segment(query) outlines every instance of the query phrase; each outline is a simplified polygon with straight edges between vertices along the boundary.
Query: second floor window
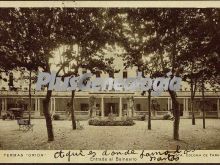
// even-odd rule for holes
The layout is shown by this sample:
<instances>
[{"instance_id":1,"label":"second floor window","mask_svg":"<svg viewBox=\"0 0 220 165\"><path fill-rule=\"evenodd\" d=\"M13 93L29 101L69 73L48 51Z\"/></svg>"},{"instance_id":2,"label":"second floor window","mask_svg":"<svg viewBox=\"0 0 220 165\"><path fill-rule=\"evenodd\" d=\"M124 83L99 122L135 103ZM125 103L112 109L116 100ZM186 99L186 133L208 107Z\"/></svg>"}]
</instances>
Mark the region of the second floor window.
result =
<instances>
[{"instance_id":1,"label":"second floor window","mask_svg":"<svg viewBox=\"0 0 220 165\"><path fill-rule=\"evenodd\" d=\"M110 78L114 78L114 73L112 72L110 72L109 75Z\"/></svg>"},{"instance_id":2,"label":"second floor window","mask_svg":"<svg viewBox=\"0 0 220 165\"><path fill-rule=\"evenodd\" d=\"M97 77L101 77L101 72L99 71L96 72L96 77L99 78Z\"/></svg>"},{"instance_id":3,"label":"second floor window","mask_svg":"<svg viewBox=\"0 0 220 165\"><path fill-rule=\"evenodd\" d=\"M82 70L82 74L84 74L88 72L86 71L88 70L84 69Z\"/></svg>"},{"instance_id":4,"label":"second floor window","mask_svg":"<svg viewBox=\"0 0 220 165\"><path fill-rule=\"evenodd\" d=\"M127 104L123 104L123 110L127 110Z\"/></svg>"},{"instance_id":5,"label":"second floor window","mask_svg":"<svg viewBox=\"0 0 220 165\"><path fill-rule=\"evenodd\" d=\"M83 103L81 103L80 106L81 111L88 111L89 109L89 104Z\"/></svg>"},{"instance_id":6,"label":"second floor window","mask_svg":"<svg viewBox=\"0 0 220 165\"><path fill-rule=\"evenodd\" d=\"M123 71L123 78L126 79L127 77L127 71Z\"/></svg>"}]
</instances>

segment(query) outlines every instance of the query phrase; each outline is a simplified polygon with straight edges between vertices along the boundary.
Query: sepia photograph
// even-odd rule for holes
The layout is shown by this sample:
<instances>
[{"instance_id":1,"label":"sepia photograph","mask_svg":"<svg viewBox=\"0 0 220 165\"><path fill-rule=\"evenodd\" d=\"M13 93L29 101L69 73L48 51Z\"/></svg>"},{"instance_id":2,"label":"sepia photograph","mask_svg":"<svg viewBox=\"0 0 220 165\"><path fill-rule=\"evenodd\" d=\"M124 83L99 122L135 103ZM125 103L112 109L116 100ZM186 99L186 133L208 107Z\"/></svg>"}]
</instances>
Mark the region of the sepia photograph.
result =
<instances>
[{"instance_id":1,"label":"sepia photograph","mask_svg":"<svg viewBox=\"0 0 220 165\"><path fill-rule=\"evenodd\" d=\"M141 7L79 7L70 6L54 7L19 7L4 7L0 6L0 162L10 162L10 159L32 158L47 162L43 158L47 152L52 152L52 159L62 160L61 158L68 157L65 161L75 161L73 157L85 157L90 155L86 162L110 162L139 162L139 158L144 162L178 162L182 156L186 159L200 160L207 159L220 160L220 26L220 8L210 7ZM206 156L195 151L209 151ZM22 154L28 150L33 155ZM33 154L38 150L43 152L38 154ZM12 151L18 151L11 156ZM100 151L100 156L96 157Z\"/></svg>"}]
</instances>

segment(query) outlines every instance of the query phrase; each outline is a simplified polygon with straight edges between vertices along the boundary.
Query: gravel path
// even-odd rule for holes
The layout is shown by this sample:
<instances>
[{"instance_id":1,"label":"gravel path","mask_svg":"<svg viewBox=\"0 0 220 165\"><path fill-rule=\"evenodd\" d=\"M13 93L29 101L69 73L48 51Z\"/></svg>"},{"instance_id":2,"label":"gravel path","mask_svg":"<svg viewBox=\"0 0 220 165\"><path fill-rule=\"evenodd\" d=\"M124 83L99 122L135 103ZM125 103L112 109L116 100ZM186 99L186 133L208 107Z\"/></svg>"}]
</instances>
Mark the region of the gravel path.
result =
<instances>
[{"instance_id":1,"label":"gravel path","mask_svg":"<svg viewBox=\"0 0 220 165\"><path fill-rule=\"evenodd\" d=\"M7 150L32 149L72 149L70 150L87 149L99 150L108 149L144 149L148 150L171 149L175 149L176 145L180 145L181 149L220 149L220 119L206 119L206 129L202 129L202 119L196 119L196 125L192 126L190 119L182 119L180 123L180 140L175 142L172 138L173 130L172 121L160 120L152 120L152 130L147 130L147 121L135 121L136 125L132 126L89 126L87 121L81 121L80 123L85 126L83 130L71 130L71 121L53 121L55 141L48 143L47 140L47 133L44 119L33 119L34 128L33 132L23 132L18 130L18 126L16 121L4 121L0 120L0 149Z\"/></svg>"}]
</instances>

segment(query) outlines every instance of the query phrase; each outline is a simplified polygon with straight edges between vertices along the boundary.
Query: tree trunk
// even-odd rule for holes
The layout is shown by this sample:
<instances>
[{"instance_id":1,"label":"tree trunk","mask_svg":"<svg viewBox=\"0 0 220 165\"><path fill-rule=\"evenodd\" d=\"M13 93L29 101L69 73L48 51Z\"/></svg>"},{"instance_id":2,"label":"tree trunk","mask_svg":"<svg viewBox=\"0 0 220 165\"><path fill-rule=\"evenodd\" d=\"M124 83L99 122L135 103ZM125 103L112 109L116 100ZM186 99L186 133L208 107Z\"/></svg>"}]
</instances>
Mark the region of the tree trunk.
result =
<instances>
[{"instance_id":1,"label":"tree trunk","mask_svg":"<svg viewBox=\"0 0 220 165\"><path fill-rule=\"evenodd\" d=\"M194 106L194 99L191 99L190 108L191 106L192 118L192 125L195 125L195 119Z\"/></svg>"},{"instance_id":2,"label":"tree trunk","mask_svg":"<svg viewBox=\"0 0 220 165\"><path fill-rule=\"evenodd\" d=\"M180 111L178 107L179 107L178 104L179 106L176 96L176 92L172 91L169 90L169 93L171 97L172 101L173 112L174 118L174 127L173 136L174 140L179 140L179 129L180 115Z\"/></svg>"},{"instance_id":3,"label":"tree trunk","mask_svg":"<svg viewBox=\"0 0 220 165\"><path fill-rule=\"evenodd\" d=\"M176 62L177 49L177 25L178 17L178 13L176 9L174 9L173 11L172 9L172 14L175 15L173 22L174 22L173 30L172 41L173 45L172 43L171 61L172 71L172 75L175 75L176 70L177 68L178 70L178 64ZM180 114L179 105L177 99L176 92L174 91L169 90L169 94L170 94L172 100L172 104L174 119L173 136L174 140L179 140L179 130ZM177 77L178 75L178 74L176 75Z\"/></svg>"},{"instance_id":4,"label":"tree trunk","mask_svg":"<svg viewBox=\"0 0 220 165\"><path fill-rule=\"evenodd\" d=\"M48 136L48 141L54 141L54 138L53 129L51 115L49 111L49 105L52 93L52 91L47 90L47 93L45 99L43 101L43 112L45 117L47 130Z\"/></svg>"},{"instance_id":5,"label":"tree trunk","mask_svg":"<svg viewBox=\"0 0 220 165\"><path fill-rule=\"evenodd\" d=\"M29 79L29 113L28 120L29 124L31 120L31 116L32 104L31 91L31 72L30 70Z\"/></svg>"},{"instance_id":6,"label":"tree trunk","mask_svg":"<svg viewBox=\"0 0 220 165\"><path fill-rule=\"evenodd\" d=\"M151 130L151 90L149 90L148 93L148 130Z\"/></svg>"},{"instance_id":7,"label":"tree trunk","mask_svg":"<svg viewBox=\"0 0 220 165\"><path fill-rule=\"evenodd\" d=\"M194 107L194 99L193 86L192 81L191 83L191 90L190 88L191 92L191 97L190 106L192 114L192 125L195 125L195 120Z\"/></svg>"},{"instance_id":8,"label":"tree trunk","mask_svg":"<svg viewBox=\"0 0 220 165\"><path fill-rule=\"evenodd\" d=\"M71 115L72 125L72 129L75 130L76 130L76 124L74 110L75 112L74 107L74 100L75 94L75 90L73 90L72 92L71 99L71 104L72 102L71 106L72 104L71 109Z\"/></svg>"},{"instance_id":9,"label":"tree trunk","mask_svg":"<svg viewBox=\"0 0 220 165\"><path fill-rule=\"evenodd\" d=\"M205 99L204 92L204 82L202 82L202 105L203 119L203 129L205 129L205 108L204 106L205 102L204 104Z\"/></svg>"}]
</instances>

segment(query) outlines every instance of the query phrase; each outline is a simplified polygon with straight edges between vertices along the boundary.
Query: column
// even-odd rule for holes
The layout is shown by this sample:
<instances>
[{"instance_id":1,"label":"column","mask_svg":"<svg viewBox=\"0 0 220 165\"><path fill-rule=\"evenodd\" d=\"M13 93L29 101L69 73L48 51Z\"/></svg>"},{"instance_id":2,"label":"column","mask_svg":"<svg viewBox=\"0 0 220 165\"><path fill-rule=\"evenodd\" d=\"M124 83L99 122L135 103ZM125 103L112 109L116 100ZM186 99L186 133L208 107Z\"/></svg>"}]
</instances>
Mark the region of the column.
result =
<instances>
[{"instance_id":1,"label":"column","mask_svg":"<svg viewBox=\"0 0 220 165\"><path fill-rule=\"evenodd\" d=\"M188 114L188 118L189 116L189 100L190 99L186 98L186 110Z\"/></svg>"},{"instance_id":2,"label":"column","mask_svg":"<svg viewBox=\"0 0 220 165\"><path fill-rule=\"evenodd\" d=\"M170 107L170 98L168 98L168 110L169 112L171 108Z\"/></svg>"},{"instance_id":3,"label":"column","mask_svg":"<svg viewBox=\"0 0 220 165\"><path fill-rule=\"evenodd\" d=\"M40 98L37 99L38 104L38 108L39 114L41 114L40 111L41 111L40 102Z\"/></svg>"},{"instance_id":4,"label":"column","mask_svg":"<svg viewBox=\"0 0 220 165\"><path fill-rule=\"evenodd\" d=\"M128 103L128 115L126 116L131 117L132 117L132 101L130 97L129 96Z\"/></svg>"},{"instance_id":5,"label":"column","mask_svg":"<svg viewBox=\"0 0 220 165\"><path fill-rule=\"evenodd\" d=\"M187 117L188 118L189 117L188 106L188 98L184 98L184 106L183 117Z\"/></svg>"},{"instance_id":6,"label":"column","mask_svg":"<svg viewBox=\"0 0 220 165\"><path fill-rule=\"evenodd\" d=\"M2 98L1 103L2 101L2 105L1 116L4 115L5 110L4 107L4 98Z\"/></svg>"},{"instance_id":7,"label":"column","mask_svg":"<svg viewBox=\"0 0 220 165\"><path fill-rule=\"evenodd\" d=\"M104 98L102 96L101 101L101 116L103 119L104 115Z\"/></svg>"},{"instance_id":8,"label":"column","mask_svg":"<svg viewBox=\"0 0 220 165\"><path fill-rule=\"evenodd\" d=\"M35 117L39 117L40 115L40 109L38 105L38 98L35 98Z\"/></svg>"},{"instance_id":9,"label":"column","mask_svg":"<svg viewBox=\"0 0 220 165\"><path fill-rule=\"evenodd\" d=\"M186 103L186 98L183 98L183 111L186 111L186 104L185 101Z\"/></svg>"},{"instance_id":10,"label":"column","mask_svg":"<svg viewBox=\"0 0 220 165\"><path fill-rule=\"evenodd\" d=\"M51 98L50 101L50 110L52 113L53 109L53 98Z\"/></svg>"},{"instance_id":11,"label":"column","mask_svg":"<svg viewBox=\"0 0 220 165\"><path fill-rule=\"evenodd\" d=\"M55 99L54 97L53 106L53 110L55 114L56 108L56 107L55 104L56 106L55 102L56 104Z\"/></svg>"},{"instance_id":12,"label":"column","mask_svg":"<svg viewBox=\"0 0 220 165\"><path fill-rule=\"evenodd\" d=\"M53 117L54 114L53 107L53 99L55 98L51 98L50 101L50 113Z\"/></svg>"},{"instance_id":13,"label":"column","mask_svg":"<svg viewBox=\"0 0 220 165\"><path fill-rule=\"evenodd\" d=\"M172 106L172 99L170 99L170 109L174 108Z\"/></svg>"},{"instance_id":14,"label":"column","mask_svg":"<svg viewBox=\"0 0 220 165\"><path fill-rule=\"evenodd\" d=\"M2 111L5 111L4 100L4 98L2 98Z\"/></svg>"},{"instance_id":15,"label":"column","mask_svg":"<svg viewBox=\"0 0 220 165\"><path fill-rule=\"evenodd\" d=\"M188 102L188 98L186 98L186 109L184 109L188 112L189 111Z\"/></svg>"},{"instance_id":16,"label":"column","mask_svg":"<svg viewBox=\"0 0 220 165\"><path fill-rule=\"evenodd\" d=\"M96 115L96 109L97 111L96 105L96 101L95 99L94 104L92 108L92 117L95 117Z\"/></svg>"},{"instance_id":17,"label":"column","mask_svg":"<svg viewBox=\"0 0 220 165\"><path fill-rule=\"evenodd\" d=\"M5 100L5 104L4 102L5 107L5 111L7 111L7 98L3 99Z\"/></svg>"},{"instance_id":18,"label":"column","mask_svg":"<svg viewBox=\"0 0 220 165\"><path fill-rule=\"evenodd\" d=\"M36 117L37 115L38 109L37 105L38 106L37 102L37 98L35 98L35 110L34 113Z\"/></svg>"},{"instance_id":19,"label":"column","mask_svg":"<svg viewBox=\"0 0 220 165\"><path fill-rule=\"evenodd\" d=\"M217 106L218 118L220 118L220 99L218 97L217 102Z\"/></svg>"},{"instance_id":20,"label":"column","mask_svg":"<svg viewBox=\"0 0 220 165\"><path fill-rule=\"evenodd\" d=\"M122 117L122 97L120 97L119 100L119 117Z\"/></svg>"}]
</instances>

